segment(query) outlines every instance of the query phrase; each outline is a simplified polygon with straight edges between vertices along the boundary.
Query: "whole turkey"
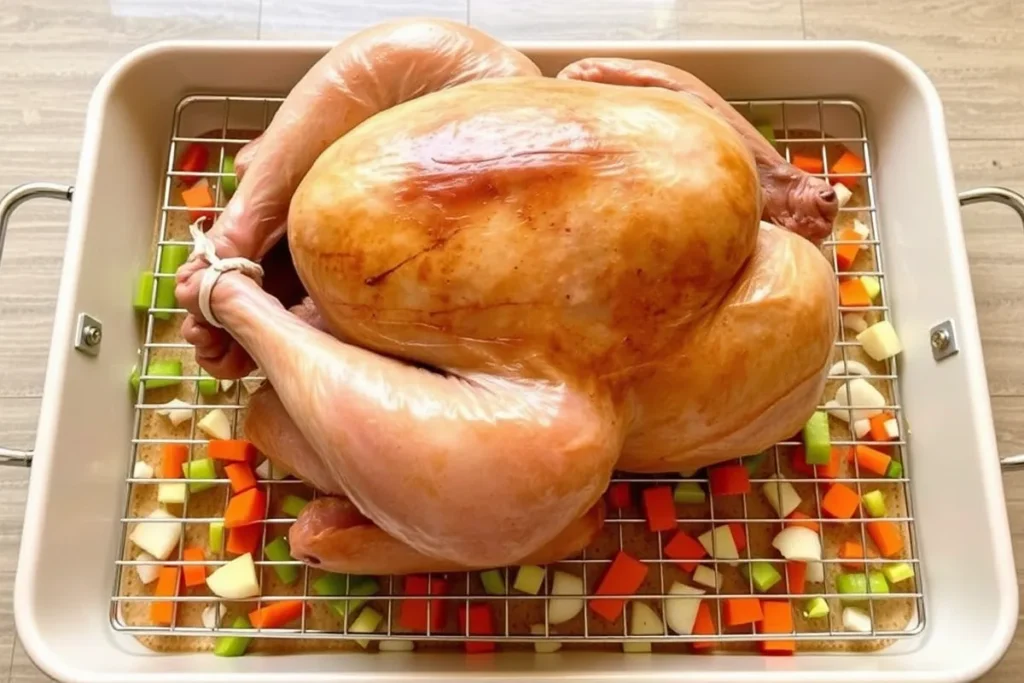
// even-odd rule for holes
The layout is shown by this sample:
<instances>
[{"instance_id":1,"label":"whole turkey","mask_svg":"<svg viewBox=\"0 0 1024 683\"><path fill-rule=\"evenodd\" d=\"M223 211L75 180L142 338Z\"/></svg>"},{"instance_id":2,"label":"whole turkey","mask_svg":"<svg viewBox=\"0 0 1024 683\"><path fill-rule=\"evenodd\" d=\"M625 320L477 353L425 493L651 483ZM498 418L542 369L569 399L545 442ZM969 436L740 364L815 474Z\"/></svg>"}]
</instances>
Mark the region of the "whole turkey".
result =
<instances>
[{"instance_id":1,"label":"whole turkey","mask_svg":"<svg viewBox=\"0 0 1024 683\"><path fill-rule=\"evenodd\" d=\"M675 473L758 451L800 430L821 395L837 327L834 273L814 243L828 234L838 206L830 186L792 167L737 113L696 78L668 65L596 57L568 66L556 78L544 77L523 55L472 29L435 20L387 24L353 36L326 55L289 95L264 136L239 153L240 189L209 234L220 255L262 259L285 236L306 300L290 309L248 277L232 271L219 278L209 301L216 328L199 314L198 289L207 261L197 256L180 270L177 295L192 313L182 330L205 368L221 377L242 377L258 363L270 382L250 399L245 434L277 464L329 495L309 504L289 533L293 556L326 569L357 573L404 573L557 561L586 547L603 525L602 495L614 470Z\"/></svg>"}]
</instances>

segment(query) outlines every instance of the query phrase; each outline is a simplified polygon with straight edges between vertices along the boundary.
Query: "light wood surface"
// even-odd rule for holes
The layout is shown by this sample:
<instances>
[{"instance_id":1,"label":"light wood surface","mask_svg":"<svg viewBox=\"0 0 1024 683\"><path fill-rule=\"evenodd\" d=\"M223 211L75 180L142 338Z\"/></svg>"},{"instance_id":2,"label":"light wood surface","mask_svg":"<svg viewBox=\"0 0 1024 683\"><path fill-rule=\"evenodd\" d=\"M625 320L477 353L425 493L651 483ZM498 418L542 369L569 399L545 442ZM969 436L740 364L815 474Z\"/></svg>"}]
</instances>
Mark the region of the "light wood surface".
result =
<instances>
[{"instance_id":1,"label":"light wood surface","mask_svg":"<svg viewBox=\"0 0 1024 683\"><path fill-rule=\"evenodd\" d=\"M935 0L897 3L886 0L570 0L443 0L388 2L300 0L46 0L33 3L0 1L0 192L27 180L73 181L88 97L104 70L133 47L166 38L289 38L334 39L359 28L391 17L427 14L466 21L506 39L843 38L873 40L898 48L923 67L938 86L945 105L957 182L961 189L989 183L1024 189L1024 0ZM39 405L65 233L66 205L34 203L19 211L0 269L0 445L30 448ZM986 207L965 210L964 223L1000 449L1004 453L1024 452L1024 363L1018 360L1024 329L1024 236L1018 221L1005 209ZM28 477L26 470L0 469L0 619L0 680L45 681L14 637L11 594ZM1024 476L1008 475L1004 481L1020 577L1024 568ZM987 683L1008 683L1024 680L1024 628L1003 661L983 679Z\"/></svg>"}]
</instances>

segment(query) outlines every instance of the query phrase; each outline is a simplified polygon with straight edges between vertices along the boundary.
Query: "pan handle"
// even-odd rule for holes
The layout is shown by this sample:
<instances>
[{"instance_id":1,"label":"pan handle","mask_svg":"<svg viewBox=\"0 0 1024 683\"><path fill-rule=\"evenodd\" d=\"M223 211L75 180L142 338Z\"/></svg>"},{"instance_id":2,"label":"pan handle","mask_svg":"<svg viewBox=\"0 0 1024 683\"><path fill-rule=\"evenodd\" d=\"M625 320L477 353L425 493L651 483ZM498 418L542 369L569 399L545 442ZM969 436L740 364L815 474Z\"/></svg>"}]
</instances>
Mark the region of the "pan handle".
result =
<instances>
[{"instance_id":1,"label":"pan handle","mask_svg":"<svg viewBox=\"0 0 1024 683\"><path fill-rule=\"evenodd\" d=\"M37 198L50 198L71 201L73 194L73 186L55 183L43 182L35 182L21 185L16 187L0 198L0 260L2 260L4 244L8 226L11 216L15 209L25 202ZM32 458L32 451L10 449L0 446L0 465L11 465L30 466Z\"/></svg>"},{"instance_id":2,"label":"pan handle","mask_svg":"<svg viewBox=\"0 0 1024 683\"><path fill-rule=\"evenodd\" d=\"M961 206L965 206L976 203L993 202L1002 204L1009 207L1016 212L1024 224L1024 195L1006 188L994 187L981 187L959 193L959 199ZM1001 458L1001 464L1004 471L1011 471L1024 469L1024 453Z\"/></svg>"}]
</instances>

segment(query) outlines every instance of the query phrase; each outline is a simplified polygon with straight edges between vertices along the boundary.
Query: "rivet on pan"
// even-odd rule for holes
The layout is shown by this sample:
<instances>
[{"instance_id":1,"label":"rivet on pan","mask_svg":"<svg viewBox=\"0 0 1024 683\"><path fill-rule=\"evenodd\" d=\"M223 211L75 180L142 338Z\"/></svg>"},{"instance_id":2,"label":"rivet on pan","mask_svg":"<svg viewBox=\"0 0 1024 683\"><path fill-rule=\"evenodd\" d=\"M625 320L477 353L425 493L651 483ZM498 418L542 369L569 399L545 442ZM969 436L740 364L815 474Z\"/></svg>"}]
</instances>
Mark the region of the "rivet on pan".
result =
<instances>
[{"instance_id":1,"label":"rivet on pan","mask_svg":"<svg viewBox=\"0 0 1024 683\"><path fill-rule=\"evenodd\" d=\"M932 327L930 331L930 344L934 360L940 361L944 359L957 354L959 350L952 320L948 319Z\"/></svg>"},{"instance_id":2,"label":"rivet on pan","mask_svg":"<svg viewBox=\"0 0 1024 683\"><path fill-rule=\"evenodd\" d=\"M102 341L102 323L86 313L81 313L78 317L75 338L75 349L87 355L93 356L97 356L100 350Z\"/></svg>"},{"instance_id":3,"label":"rivet on pan","mask_svg":"<svg viewBox=\"0 0 1024 683\"><path fill-rule=\"evenodd\" d=\"M945 349L949 346L950 338L948 333L945 329L934 330L931 336L931 344L933 348L940 351Z\"/></svg>"}]
</instances>

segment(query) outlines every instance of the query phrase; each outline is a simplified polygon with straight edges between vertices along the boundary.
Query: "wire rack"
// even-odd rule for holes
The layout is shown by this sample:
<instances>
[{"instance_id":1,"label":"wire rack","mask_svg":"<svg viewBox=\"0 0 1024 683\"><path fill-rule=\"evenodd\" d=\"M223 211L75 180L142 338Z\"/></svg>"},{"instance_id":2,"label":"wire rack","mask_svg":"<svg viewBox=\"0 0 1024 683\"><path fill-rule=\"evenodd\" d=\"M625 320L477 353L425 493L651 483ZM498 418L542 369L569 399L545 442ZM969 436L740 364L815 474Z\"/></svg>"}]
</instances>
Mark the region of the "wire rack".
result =
<instances>
[{"instance_id":1,"label":"wire rack","mask_svg":"<svg viewBox=\"0 0 1024 683\"><path fill-rule=\"evenodd\" d=\"M712 631L680 636L669 628L666 609L674 582L694 586L692 576L662 551L675 532L648 533L640 503L640 488L677 484L683 477L616 474L615 481L630 484L632 504L610 512L603 535L579 556L547 568L537 596L514 589L517 568L500 568L502 594L487 593L477 572L427 576L427 591L406 596L403 577L376 577L377 591L366 604L383 616L375 633L351 632L353 608L338 616L345 597L317 595L311 588L323 572L296 561L275 562L264 557L261 548L295 521L280 509L285 495L317 495L296 479L261 478L257 484L268 493L260 550L254 553L263 595L248 600L223 601L203 586L186 589L179 584L176 595L158 599L175 604L171 624L154 626L146 614L154 600L152 585L142 585L136 570L146 564L182 568L201 563L208 573L233 558L229 553L208 551L208 524L219 521L231 492L226 476L206 480L135 478L135 463L143 461L159 469L159 449L170 442L188 445L190 461L205 457L207 439L195 426L211 410L221 410L230 420L233 438L244 438L240 427L249 392L263 380L253 375L204 397L198 385L203 377L192 361L191 347L178 337L181 309L156 307L156 289L142 323L141 380L135 403L135 419L110 615L114 629L139 635L204 637L233 634L279 639L321 639L321 644L354 640L483 641L514 649L516 643L551 639L570 644L640 641L664 645L710 641L717 649L742 649L754 641L799 640L800 650L835 649L837 641L872 641L877 644L919 633L925 625L922 574L914 530L910 476L896 362L877 363L868 358L841 320L834 356L839 371L830 376L822 402L844 390L849 410L857 410L847 382L860 375L886 396L885 410L899 422L899 437L882 442L854 438L845 420L830 418L833 446L841 453L858 444L884 449L903 467L902 477L884 479L860 470L856 459L843 458L835 479L799 473L791 465L800 440L782 441L750 464L751 493L723 498L709 491L703 504L676 504L679 530L694 537L720 525L732 525L743 547L738 560L715 559L717 548L699 563L715 571L721 585L704 590L714 625ZM777 147L788 159L797 154L820 159L824 178L839 154L849 149L865 160L866 172L854 175L858 187L837 220L836 234L857 220L866 228L854 266L842 275L875 275L882 285L875 305L839 311L864 315L869 323L890 317L865 115L856 103L845 100L759 100L732 103L751 120L773 127ZM164 247L188 243L189 210L180 201L181 175L205 177L215 192L215 214L225 205L223 160L264 130L282 100L275 97L192 96L184 99L175 110L152 265L156 282L174 275L157 273ZM902 556L884 559L866 552L866 570L875 571L890 563L910 563L915 576L881 592L840 595L835 581L844 570L836 548L846 540L871 550L864 512L847 521L823 515L822 498L828 487L839 482L853 488L859 496L878 489L884 496L889 521L898 524L904 539ZM792 484L803 501L798 509L816 529L825 552L823 582L809 582L800 594L770 542L782 522L761 493L764 485ZM612 560L621 551L641 561L649 571L637 594L602 596L645 601L661 617L662 632L632 635L624 615L609 623L585 605ZM184 504L167 507L174 517L158 523L182 525L181 541L167 560L141 560L128 535L157 505L155 492L161 483L213 484L200 494L187 490ZM751 598L790 604L794 624L788 633L760 633L755 625L727 626L722 614L726 599ZM277 601L298 599L307 603L300 619L282 628L243 630L228 628L231 618ZM552 624L548 599L556 570L582 578L584 607L570 621ZM146 388L151 361L180 358L184 368L180 383L168 388ZM185 147L193 142L207 146L211 156L205 172L188 174L175 168ZM409 600L427 604L427 631L418 633L402 628L400 614ZM852 599L872 617L869 632L845 630L839 614ZM757 591L750 565L765 561L777 569L782 579L764 594ZM456 619L456 611L478 604L489 606L490 633ZM192 417L177 429L154 413L174 397ZM831 608L827 618L810 619L801 614L805 599L822 596ZM215 610L213 628L202 624L200 610L223 602L227 614ZM298 568L299 580L286 584L275 572L284 565ZM204 548L202 563L182 560L187 546ZM835 267L836 240L823 244ZM851 372L852 360L867 366L867 376ZM704 472L687 480L709 489Z\"/></svg>"}]
</instances>

